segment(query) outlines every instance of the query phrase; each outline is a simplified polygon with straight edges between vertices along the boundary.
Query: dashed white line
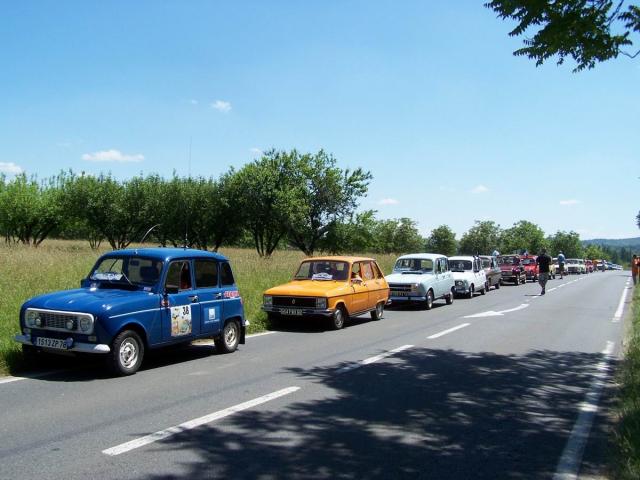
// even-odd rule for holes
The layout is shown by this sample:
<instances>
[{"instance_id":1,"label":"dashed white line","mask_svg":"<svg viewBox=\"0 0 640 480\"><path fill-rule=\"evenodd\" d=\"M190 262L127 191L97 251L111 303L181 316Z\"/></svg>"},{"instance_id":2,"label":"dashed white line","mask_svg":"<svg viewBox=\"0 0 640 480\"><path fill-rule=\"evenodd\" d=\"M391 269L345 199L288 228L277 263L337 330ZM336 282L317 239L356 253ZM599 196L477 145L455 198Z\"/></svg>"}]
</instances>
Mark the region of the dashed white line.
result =
<instances>
[{"instance_id":1,"label":"dashed white line","mask_svg":"<svg viewBox=\"0 0 640 480\"><path fill-rule=\"evenodd\" d=\"M584 400L579 407L580 412L556 469L553 480L570 480L577 479L577 476L586 444L587 443L595 415L598 410L599 401L609 368L609 363L612 357L612 353L614 349L614 342L608 341L605 349L601 352L605 358L597 365L593 380Z\"/></svg>"},{"instance_id":2,"label":"dashed white line","mask_svg":"<svg viewBox=\"0 0 640 480\"><path fill-rule=\"evenodd\" d=\"M400 352L414 347L414 345L404 345L388 351L378 355L367 358L359 362L350 364L343 367L337 370L337 374L348 372L369 364L376 362L380 360L388 357Z\"/></svg>"},{"instance_id":3,"label":"dashed white line","mask_svg":"<svg viewBox=\"0 0 640 480\"><path fill-rule=\"evenodd\" d=\"M298 391L301 387L291 386L237 405L185 422L179 425L168 428L140 438L103 450L102 453L111 456L116 456L147 445L186 431L194 429L201 426L229 416L242 411Z\"/></svg>"},{"instance_id":4,"label":"dashed white line","mask_svg":"<svg viewBox=\"0 0 640 480\"><path fill-rule=\"evenodd\" d=\"M427 339L435 339L443 336L458 330L466 327L470 325L470 323L465 323L446 330L427 337Z\"/></svg>"}]
</instances>

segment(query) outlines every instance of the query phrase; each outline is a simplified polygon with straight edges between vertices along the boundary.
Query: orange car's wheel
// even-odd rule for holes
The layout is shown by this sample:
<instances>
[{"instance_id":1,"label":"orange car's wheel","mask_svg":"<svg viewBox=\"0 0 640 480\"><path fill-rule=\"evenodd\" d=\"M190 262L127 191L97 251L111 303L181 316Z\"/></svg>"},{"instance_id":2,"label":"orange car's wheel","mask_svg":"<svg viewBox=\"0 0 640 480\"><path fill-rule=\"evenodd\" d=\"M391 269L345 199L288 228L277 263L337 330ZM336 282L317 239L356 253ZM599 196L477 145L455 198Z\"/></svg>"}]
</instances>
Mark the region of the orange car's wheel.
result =
<instances>
[{"instance_id":1,"label":"orange car's wheel","mask_svg":"<svg viewBox=\"0 0 640 480\"><path fill-rule=\"evenodd\" d=\"M330 319L330 325L332 329L337 330L342 329L344 325L346 318L346 314L342 306L338 306L333 313Z\"/></svg>"},{"instance_id":2,"label":"orange car's wheel","mask_svg":"<svg viewBox=\"0 0 640 480\"><path fill-rule=\"evenodd\" d=\"M376 306L376 308L372 311L371 312L371 316L372 320L377 320L375 321L382 319L384 310L384 304L383 302L379 302Z\"/></svg>"}]
</instances>

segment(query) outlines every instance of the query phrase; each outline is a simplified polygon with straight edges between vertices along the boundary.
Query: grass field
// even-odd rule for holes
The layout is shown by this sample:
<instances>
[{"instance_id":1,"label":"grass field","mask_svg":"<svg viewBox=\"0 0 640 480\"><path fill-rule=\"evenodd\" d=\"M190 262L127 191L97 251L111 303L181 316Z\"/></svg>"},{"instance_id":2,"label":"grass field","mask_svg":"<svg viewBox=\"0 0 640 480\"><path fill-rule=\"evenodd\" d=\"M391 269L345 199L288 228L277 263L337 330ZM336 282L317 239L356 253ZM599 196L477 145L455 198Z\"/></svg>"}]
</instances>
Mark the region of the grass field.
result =
<instances>
[{"instance_id":1,"label":"grass field","mask_svg":"<svg viewBox=\"0 0 640 480\"><path fill-rule=\"evenodd\" d=\"M640 478L640 287L635 287L632 309L632 321L630 337L627 341L627 349L622 368L618 375L618 381L621 386L618 407L618 422L615 443L616 452L612 469L615 473L615 478L628 480Z\"/></svg>"},{"instance_id":2,"label":"grass field","mask_svg":"<svg viewBox=\"0 0 640 480\"><path fill-rule=\"evenodd\" d=\"M81 279L85 277L96 260L107 248L96 251L91 250L87 242L75 241L49 240L37 248L14 245L0 244L0 374L16 371L24 367L19 345L11 339L19 332L18 316L20 307L25 300L39 294L64 289L77 288ZM245 313L250 322L249 332L253 333L264 330L267 326L266 316L260 309L263 291L270 287L289 280L298 264L304 255L297 251L278 251L269 259L260 258L253 249L221 249L220 253L230 258L240 293L244 300ZM375 255L384 273L390 270L396 255Z\"/></svg>"}]
</instances>

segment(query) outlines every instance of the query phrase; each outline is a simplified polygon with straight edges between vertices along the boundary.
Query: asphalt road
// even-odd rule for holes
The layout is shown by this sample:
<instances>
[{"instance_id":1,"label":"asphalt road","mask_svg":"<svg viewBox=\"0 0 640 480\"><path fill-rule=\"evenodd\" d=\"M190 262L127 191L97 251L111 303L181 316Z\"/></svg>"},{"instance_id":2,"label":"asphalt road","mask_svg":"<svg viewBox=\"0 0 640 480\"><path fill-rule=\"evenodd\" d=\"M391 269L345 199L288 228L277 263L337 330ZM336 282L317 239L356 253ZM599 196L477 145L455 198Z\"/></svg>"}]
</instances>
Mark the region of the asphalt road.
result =
<instances>
[{"instance_id":1,"label":"asphalt road","mask_svg":"<svg viewBox=\"0 0 640 480\"><path fill-rule=\"evenodd\" d=\"M0 379L0 479L121 479L226 478L257 479L280 478L366 478L501 479L571 478L581 464L583 472L599 472L603 464L602 447L608 431L601 418L610 406L611 377L622 342L621 295L629 290L629 273L613 271L551 280L543 297L537 284L503 287L472 299L456 299L451 307L439 300L431 312L417 308L388 309L380 322L360 317L340 331L326 331L321 324L290 325L275 333L250 337L235 354L218 355L210 344L154 353L134 377L110 378L97 366L73 368L23 379Z\"/></svg>"}]
</instances>

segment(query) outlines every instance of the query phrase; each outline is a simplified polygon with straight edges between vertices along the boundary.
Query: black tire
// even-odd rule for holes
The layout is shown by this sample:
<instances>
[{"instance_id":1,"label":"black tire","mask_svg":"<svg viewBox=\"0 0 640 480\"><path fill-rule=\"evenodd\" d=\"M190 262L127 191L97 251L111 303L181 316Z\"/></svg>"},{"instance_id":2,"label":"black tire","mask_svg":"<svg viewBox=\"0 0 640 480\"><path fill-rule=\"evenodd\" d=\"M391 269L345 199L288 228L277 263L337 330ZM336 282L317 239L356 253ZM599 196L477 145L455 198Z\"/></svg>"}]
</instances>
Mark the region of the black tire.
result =
<instances>
[{"instance_id":1,"label":"black tire","mask_svg":"<svg viewBox=\"0 0 640 480\"><path fill-rule=\"evenodd\" d=\"M425 302L425 307L427 310L431 310L433 307L434 296L432 291L428 289Z\"/></svg>"},{"instance_id":2,"label":"black tire","mask_svg":"<svg viewBox=\"0 0 640 480\"><path fill-rule=\"evenodd\" d=\"M140 367L144 357L145 347L139 335L134 330L124 330L118 334L112 343L111 350L108 355L108 366L113 373L122 376L132 375L136 373Z\"/></svg>"},{"instance_id":3,"label":"black tire","mask_svg":"<svg viewBox=\"0 0 640 480\"><path fill-rule=\"evenodd\" d=\"M376 321L380 320L383 318L384 308L384 304L383 302L379 302L376 306L376 308L370 312L371 318Z\"/></svg>"},{"instance_id":4,"label":"black tire","mask_svg":"<svg viewBox=\"0 0 640 480\"><path fill-rule=\"evenodd\" d=\"M217 351L223 354L231 353L237 350L240 337L240 328L237 321L233 320L230 320L225 323L221 336L214 339L214 343Z\"/></svg>"},{"instance_id":5,"label":"black tire","mask_svg":"<svg viewBox=\"0 0 640 480\"><path fill-rule=\"evenodd\" d=\"M343 308L340 306L335 309L333 314L330 318L330 327L334 330L338 330L343 328L346 318L346 314Z\"/></svg>"},{"instance_id":6,"label":"black tire","mask_svg":"<svg viewBox=\"0 0 640 480\"><path fill-rule=\"evenodd\" d=\"M451 290L448 296L445 297L445 300L447 305L451 305L453 303L454 299L454 295L453 290Z\"/></svg>"},{"instance_id":7,"label":"black tire","mask_svg":"<svg viewBox=\"0 0 640 480\"><path fill-rule=\"evenodd\" d=\"M467 297L470 299L472 299L474 295L474 285L472 284L469 288L469 293L468 291Z\"/></svg>"},{"instance_id":8,"label":"black tire","mask_svg":"<svg viewBox=\"0 0 640 480\"><path fill-rule=\"evenodd\" d=\"M480 294L483 295L487 294L486 293L487 288L486 283L485 284L481 290L480 289Z\"/></svg>"},{"instance_id":9,"label":"black tire","mask_svg":"<svg viewBox=\"0 0 640 480\"><path fill-rule=\"evenodd\" d=\"M500 289L501 285L501 280L499 280L495 285L496 290L499 289Z\"/></svg>"}]
</instances>

